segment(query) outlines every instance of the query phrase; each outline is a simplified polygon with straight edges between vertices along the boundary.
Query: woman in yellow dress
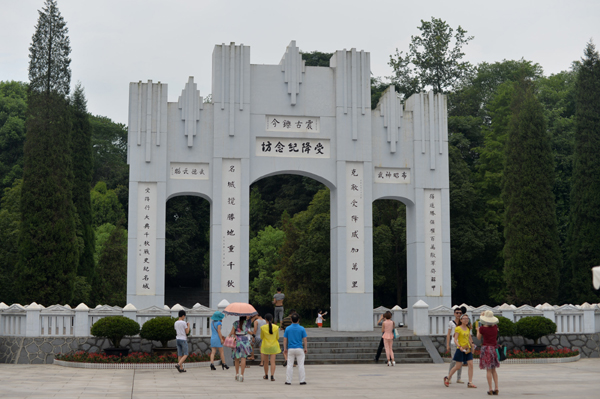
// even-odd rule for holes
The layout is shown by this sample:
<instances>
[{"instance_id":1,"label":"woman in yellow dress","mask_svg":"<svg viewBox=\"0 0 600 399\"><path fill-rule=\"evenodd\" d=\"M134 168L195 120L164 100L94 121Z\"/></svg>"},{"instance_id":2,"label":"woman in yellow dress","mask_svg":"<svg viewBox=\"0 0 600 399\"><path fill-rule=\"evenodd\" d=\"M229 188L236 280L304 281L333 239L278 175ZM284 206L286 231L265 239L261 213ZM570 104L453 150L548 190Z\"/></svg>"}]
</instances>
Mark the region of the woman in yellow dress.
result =
<instances>
[{"instance_id":1,"label":"woman in yellow dress","mask_svg":"<svg viewBox=\"0 0 600 399\"><path fill-rule=\"evenodd\" d=\"M267 323L261 327L261 336L262 340L261 349L261 357L264 367L265 374L263 379L268 380L269 360L271 365L271 381L275 381L274 374L276 365L275 363L276 355L281 352L279 341L279 328L276 324L272 324L273 318L272 314L266 314L265 317Z\"/></svg>"}]
</instances>

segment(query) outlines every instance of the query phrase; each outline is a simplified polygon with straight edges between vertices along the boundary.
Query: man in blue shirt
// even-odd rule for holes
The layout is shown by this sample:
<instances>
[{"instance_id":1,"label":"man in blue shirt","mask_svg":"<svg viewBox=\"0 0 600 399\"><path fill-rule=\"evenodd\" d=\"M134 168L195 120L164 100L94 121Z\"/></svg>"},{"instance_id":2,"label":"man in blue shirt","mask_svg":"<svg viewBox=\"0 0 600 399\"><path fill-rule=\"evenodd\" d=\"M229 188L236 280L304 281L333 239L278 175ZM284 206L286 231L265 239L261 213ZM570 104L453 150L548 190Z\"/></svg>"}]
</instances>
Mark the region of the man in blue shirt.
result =
<instances>
[{"instance_id":1,"label":"man in blue shirt","mask_svg":"<svg viewBox=\"0 0 600 399\"><path fill-rule=\"evenodd\" d=\"M284 338L284 355L286 355L287 360L286 380L285 384L290 386L292 381L294 360L297 361L299 372L300 385L306 385L305 376L304 362L307 351L307 336L305 328L299 325L299 315L295 313L292 316L292 325L285 329Z\"/></svg>"}]
</instances>

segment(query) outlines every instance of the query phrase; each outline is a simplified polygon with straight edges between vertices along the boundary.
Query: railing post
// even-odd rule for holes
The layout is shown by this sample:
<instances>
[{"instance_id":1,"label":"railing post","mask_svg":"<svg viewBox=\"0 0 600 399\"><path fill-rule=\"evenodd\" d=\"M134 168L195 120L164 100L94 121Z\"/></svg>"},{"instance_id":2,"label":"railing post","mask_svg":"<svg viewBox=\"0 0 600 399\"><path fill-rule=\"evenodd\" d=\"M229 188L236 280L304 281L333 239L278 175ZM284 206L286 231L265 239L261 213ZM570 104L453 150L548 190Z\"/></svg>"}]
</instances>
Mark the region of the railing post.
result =
<instances>
[{"instance_id":1,"label":"railing post","mask_svg":"<svg viewBox=\"0 0 600 399\"><path fill-rule=\"evenodd\" d=\"M505 303L499 307L500 313L501 311L501 316L509 319L510 321L515 322L514 315L514 309L509 305Z\"/></svg>"},{"instance_id":2,"label":"railing post","mask_svg":"<svg viewBox=\"0 0 600 399\"><path fill-rule=\"evenodd\" d=\"M553 306L547 303L545 303L541 306L540 310L542 310L543 317L550 319L552 322L556 323L556 315L555 310Z\"/></svg>"},{"instance_id":3,"label":"railing post","mask_svg":"<svg viewBox=\"0 0 600 399\"><path fill-rule=\"evenodd\" d=\"M85 303L80 303L75 309L74 332L74 337L86 337L90 336L89 315L89 307L84 304Z\"/></svg>"},{"instance_id":4,"label":"railing post","mask_svg":"<svg viewBox=\"0 0 600 399\"><path fill-rule=\"evenodd\" d=\"M396 326L398 326L401 322L404 326L403 313L402 309L398 304L391 309L392 313L392 319L394 322Z\"/></svg>"},{"instance_id":5,"label":"railing post","mask_svg":"<svg viewBox=\"0 0 600 399\"><path fill-rule=\"evenodd\" d=\"M34 302L32 302L26 309L26 337L38 337L41 335L40 330L40 315L42 308L41 306Z\"/></svg>"},{"instance_id":6,"label":"railing post","mask_svg":"<svg viewBox=\"0 0 600 399\"><path fill-rule=\"evenodd\" d=\"M179 316L179 312L180 310L184 310L182 306L179 304L175 304L171 309L171 317L178 318Z\"/></svg>"},{"instance_id":7,"label":"railing post","mask_svg":"<svg viewBox=\"0 0 600 399\"><path fill-rule=\"evenodd\" d=\"M132 320L137 322L137 310L133 304L129 303L123 309L123 316L131 319Z\"/></svg>"},{"instance_id":8,"label":"railing post","mask_svg":"<svg viewBox=\"0 0 600 399\"><path fill-rule=\"evenodd\" d=\"M588 303L586 302L580 307L583 312L583 334L593 334L596 332L595 319L595 309Z\"/></svg>"},{"instance_id":9,"label":"railing post","mask_svg":"<svg viewBox=\"0 0 600 399\"><path fill-rule=\"evenodd\" d=\"M430 306L422 300L418 300L413 306L413 331L415 335L424 336L429 336L429 315L428 311Z\"/></svg>"},{"instance_id":10,"label":"railing post","mask_svg":"<svg viewBox=\"0 0 600 399\"><path fill-rule=\"evenodd\" d=\"M4 324L3 317L3 310L9 307L3 302L0 302L0 335L3 335L4 333L4 327L3 322Z\"/></svg>"}]
</instances>

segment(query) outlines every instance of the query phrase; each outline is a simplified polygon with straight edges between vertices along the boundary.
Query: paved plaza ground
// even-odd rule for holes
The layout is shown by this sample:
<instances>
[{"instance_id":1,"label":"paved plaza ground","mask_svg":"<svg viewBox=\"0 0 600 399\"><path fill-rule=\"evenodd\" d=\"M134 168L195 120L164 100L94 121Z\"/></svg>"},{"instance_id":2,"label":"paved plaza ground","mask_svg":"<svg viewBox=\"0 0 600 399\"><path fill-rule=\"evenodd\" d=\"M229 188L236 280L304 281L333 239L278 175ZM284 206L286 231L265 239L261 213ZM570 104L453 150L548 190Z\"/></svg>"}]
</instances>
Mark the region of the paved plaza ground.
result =
<instances>
[{"instance_id":1,"label":"paved plaza ground","mask_svg":"<svg viewBox=\"0 0 600 399\"><path fill-rule=\"evenodd\" d=\"M97 398L101 397L120 398L193 398L198 397L235 398L330 398L334 397L353 398L438 398L450 395L463 398L487 398L485 372L475 368L474 380L478 389L468 389L465 384L453 384L448 388L444 387L442 380L447 371L448 364L426 364L386 366L382 363L363 365L316 365L307 367L307 385L299 386L296 368L292 386L285 386L284 367L278 367L275 374L277 381L273 382L262 380L262 368L252 366L246 373L246 380L242 383L234 381L234 369L211 371L207 368L191 369L186 373L179 373L175 370L91 370L67 368L53 365L16 365L0 364L0 398ZM499 371L501 396L505 397L600 398L600 359L583 359L578 362L559 364L502 365Z\"/></svg>"}]
</instances>

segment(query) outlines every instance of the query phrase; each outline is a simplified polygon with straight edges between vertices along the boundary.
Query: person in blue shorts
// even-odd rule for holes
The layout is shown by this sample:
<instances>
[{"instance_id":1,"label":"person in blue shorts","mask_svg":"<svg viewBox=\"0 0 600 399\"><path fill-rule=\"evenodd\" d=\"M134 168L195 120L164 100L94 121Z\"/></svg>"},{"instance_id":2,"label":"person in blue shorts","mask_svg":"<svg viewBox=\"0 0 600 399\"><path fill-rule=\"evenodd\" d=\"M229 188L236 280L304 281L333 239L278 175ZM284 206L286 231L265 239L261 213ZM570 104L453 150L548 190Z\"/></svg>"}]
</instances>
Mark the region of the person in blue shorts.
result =
<instances>
[{"instance_id":1,"label":"person in blue shorts","mask_svg":"<svg viewBox=\"0 0 600 399\"><path fill-rule=\"evenodd\" d=\"M299 372L300 385L306 385L305 376L304 360L307 353L307 336L305 328L299 325L299 315L295 313L291 315L292 323L293 324L285 329L284 338L284 353L287 357L286 385L291 385L293 374L294 359L297 361Z\"/></svg>"}]
</instances>

